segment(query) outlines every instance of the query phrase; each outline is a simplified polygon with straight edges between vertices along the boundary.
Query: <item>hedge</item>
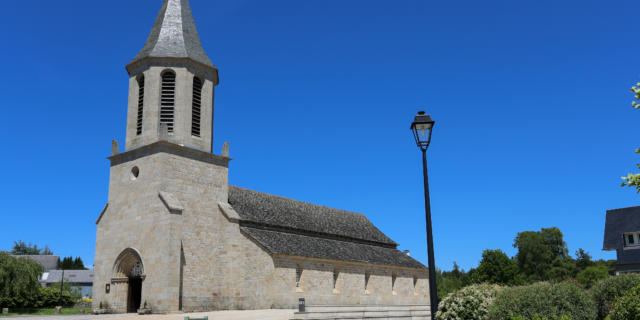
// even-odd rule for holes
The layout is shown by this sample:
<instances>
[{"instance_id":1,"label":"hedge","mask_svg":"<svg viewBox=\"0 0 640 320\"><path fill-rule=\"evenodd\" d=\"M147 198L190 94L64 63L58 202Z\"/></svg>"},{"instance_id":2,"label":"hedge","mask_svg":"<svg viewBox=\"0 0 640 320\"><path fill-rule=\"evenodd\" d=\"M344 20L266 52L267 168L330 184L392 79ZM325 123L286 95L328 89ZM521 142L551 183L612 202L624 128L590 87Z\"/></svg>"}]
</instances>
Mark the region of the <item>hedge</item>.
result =
<instances>
[{"instance_id":1,"label":"hedge","mask_svg":"<svg viewBox=\"0 0 640 320\"><path fill-rule=\"evenodd\" d=\"M588 291L584 290L573 281L566 281L559 283L553 284L545 282L538 283L526 286L513 287L505 288L499 292L489 310L489 319L496 320L529 319L536 319L536 317L544 319L562 319L562 317L567 317L572 320L596 320L596 309L592 298Z\"/></svg>"},{"instance_id":2,"label":"hedge","mask_svg":"<svg viewBox=\"0 0 640 320\"><path fill-rule=\"evenodd\" d=\"M590 289L597 309L597 319L604 320L609 314L617 298L623 295L624 292L640 284L640 275L636 274L623 274L621 275L607 278L599 281Z\"/></svg>"}]
</instances>

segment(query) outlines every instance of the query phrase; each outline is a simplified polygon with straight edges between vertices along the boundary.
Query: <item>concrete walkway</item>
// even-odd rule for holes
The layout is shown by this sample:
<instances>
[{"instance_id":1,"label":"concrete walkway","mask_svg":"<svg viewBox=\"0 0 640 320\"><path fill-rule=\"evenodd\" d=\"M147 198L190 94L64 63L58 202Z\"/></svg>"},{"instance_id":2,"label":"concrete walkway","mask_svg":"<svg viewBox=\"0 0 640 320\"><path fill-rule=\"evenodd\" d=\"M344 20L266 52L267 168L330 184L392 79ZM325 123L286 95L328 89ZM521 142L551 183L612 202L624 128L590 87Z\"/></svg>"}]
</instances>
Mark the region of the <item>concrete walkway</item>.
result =
<instances>
[{"instance_id":1,"label":"concrete walkway","mask_svg":"<svg viewBox=\"0 0 640 320\"><path fill-rule=\"evenodd\" d=\"M221 311L201 313L170 314L168 315L149 315L141 316L133 314L107 315L83 315L61 316L27 316L5 317L0 317L0 320L99 320L101 319L110 320L182 320L188 316L194 318L202 318L207 315L209 320L290 320L296 310L252 310L250 311Z\"/></svg>"}]
</instances>

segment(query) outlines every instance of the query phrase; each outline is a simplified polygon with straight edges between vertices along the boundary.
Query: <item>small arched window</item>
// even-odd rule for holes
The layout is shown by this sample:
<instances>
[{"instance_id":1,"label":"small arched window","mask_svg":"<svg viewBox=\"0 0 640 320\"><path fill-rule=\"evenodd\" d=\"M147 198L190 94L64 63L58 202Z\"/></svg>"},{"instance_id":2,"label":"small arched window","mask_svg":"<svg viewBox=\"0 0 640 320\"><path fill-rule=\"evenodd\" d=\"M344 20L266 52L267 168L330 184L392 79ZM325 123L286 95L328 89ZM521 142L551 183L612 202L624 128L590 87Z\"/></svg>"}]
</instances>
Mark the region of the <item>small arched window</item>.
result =
<instances>
[{"instance_id":1,"label":"small arched window","mask_svg":"<svg viewBox=\"0 0 640 320\"><path fill-rule=\"evenodd\" d=\"M203 82L200 78L196 76L193 81L193 87L192 110L192 125L191 132L192 136L199 137L201 136L201 103Z\"/></svg>"},{"instance_id":2,"label":"small arched window","mask_svg":"<svg viewBox=\"0 0 640 320\"><path fill-rule=\"evenodd\" d=\"M136 130L136 134L138 135L142 134L143 120L144 95L145 83L145 79L144 75L140 75L137 79L138 87L138 94L139 92L138 98L137 119Z\"/></svg>"},{"instance_id":3,"label":"small arched window","mask_svg":"<svg viewBox=\"0 0 640 320\"><path fill-rule=\"evenodd\" d=\"M172 71L166 71L162 73L161 98L160 123L167 123L168 132L173 132L174 128L175 95L176 79L176 74Z\"/></svg>"}]
</instances>

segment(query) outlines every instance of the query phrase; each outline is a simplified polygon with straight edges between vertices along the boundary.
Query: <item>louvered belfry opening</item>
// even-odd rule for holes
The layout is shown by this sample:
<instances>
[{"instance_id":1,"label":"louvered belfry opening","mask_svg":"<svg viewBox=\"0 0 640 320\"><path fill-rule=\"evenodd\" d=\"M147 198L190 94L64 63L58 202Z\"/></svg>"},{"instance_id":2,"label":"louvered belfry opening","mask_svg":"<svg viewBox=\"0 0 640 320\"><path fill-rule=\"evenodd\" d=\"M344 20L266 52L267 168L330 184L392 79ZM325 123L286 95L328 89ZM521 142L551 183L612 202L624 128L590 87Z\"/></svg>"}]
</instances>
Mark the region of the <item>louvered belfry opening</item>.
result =
<instances>
[{"instance_id":1,"label":"louvered belfry opening","mask_svg":"<svg viewBox=\"0 0 640 320\"><path fill-rule=\"evenodd\" d=\"M137 80L139 92L138 99L137 119L136 130L136 134L138 135L142 135L143 119L144 97L145 82L145 78L144 75L140 75Z\"/></svg>"},{"instance_id":2,"label":"louvered belfry opening","mask_svg":"<svg viewBox=\"0 0 640 320\"><path fill-rule=\"evenodd\" d=\"M192 116L192 125L191 132L192 136L199 137L201 136L201 103L203 82L200 78L196 76L193 81Z\"/></svg>"},{"instance_id":3,"label":"louvered belfry opening","mask_svg":"<svg viewBox=\"0 0 640 320\"><path fill-rule=\"evenodd\" d=\"M174 128L175 97L176 78L176 74L172 71L165 71L162 75L161 98L160 123L167 123L168 132L173 132Z\"/></svg>"}]
</instances>

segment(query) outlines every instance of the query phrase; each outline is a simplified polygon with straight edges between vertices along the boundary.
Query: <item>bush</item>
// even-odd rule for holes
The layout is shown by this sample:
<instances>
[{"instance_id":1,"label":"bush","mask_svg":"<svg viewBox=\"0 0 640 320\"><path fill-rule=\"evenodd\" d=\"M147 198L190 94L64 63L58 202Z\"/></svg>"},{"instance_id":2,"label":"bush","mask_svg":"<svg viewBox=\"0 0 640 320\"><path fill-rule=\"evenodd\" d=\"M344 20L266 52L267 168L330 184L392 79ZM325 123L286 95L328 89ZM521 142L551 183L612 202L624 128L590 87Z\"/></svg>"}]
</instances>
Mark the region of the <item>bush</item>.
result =
<instances>
[{"instance_id":1,"label":"bush","mask_svg":"<svg viewBox=\"0 0 640 320\"><path fill-rule=\"evenodd\" d=\"M488 311L492 301L501 287L493 285L481 284L468 286L450 294L440 302L436 318L438 320L470 319L479 320L488 319Z\"/></svg>"},{"instance_id":2,"label":"bush","mask_svg":"<svg viewBox=\"0 0 640 320\"><path fill-rule=\"evenodd\" d=\"M535 315L534 318L528 319L525 318L521 316L514 317L513 316L511 320L571 320L568 316L564 316L558 317L556 316L552 318L542 318L538 315Z\"/></svg>"},{"instance_id":3,"label":"bush","mask_svg":"<svg viewBox=\"0 0 640 320\"><path fill-rule=\"evenodd\" d=\"M566 316L568 318L574 320L591 320L596 319L596 310L591 297L588 292L584 290L572 281L567 281L553 284L542 282L526 286L512 287L503 289L495 298L489 312L489 318L493 320L532 319L538 317L542 319L561 319Z\"/></svg>"},{"instance_id":4,"label":"bush","mask_svg":"<svg viewBox=\"0 0 640 320\"><path fill-rule=\"evenodd\" d=\"M60 290L55 288L48 287L44 287L40 289L40 293L37 301L34 305L29 307L44 308L49 308L57 306L60 306ZM62 306L71 306L75 303L69 291L62 291Z\"/></svg>"},{"instance_id":5,"label":"bush","mask_svg":"<svg viewBox=\"0 0 640 320\"><path fill-rule=\"evenodd\" d=\"M609 276L608 273L608 267L604 265L598 266L590 266L581 271L577 274L576 278L584 287L589 288L593 286L596 282L600 280L605 279Z\"/></svg>"},{"instance_id":6,"label":"bush","mask_svg":"<svg viewBox=\"0 0 640 320\"><path fill-rule=\"evenodd\" d=\"M640 284L640 275L634 274L624 274L613 277L609 277L603 280L598 281L591 289L592 294L596 304L598 320L604 320L610 312L617 297L621 296L626 291Z\"/></svg>"},{"instance_id":7,"label":"bush","mask_svg":"<svg viewBox=\"0 0 640 320\"><path fill-rule=\"evenodd\" d=\"M617 298L610 315L610 320L640 320L640 285L627 291L621 296Z\"/></svg>"}]
</instances>

